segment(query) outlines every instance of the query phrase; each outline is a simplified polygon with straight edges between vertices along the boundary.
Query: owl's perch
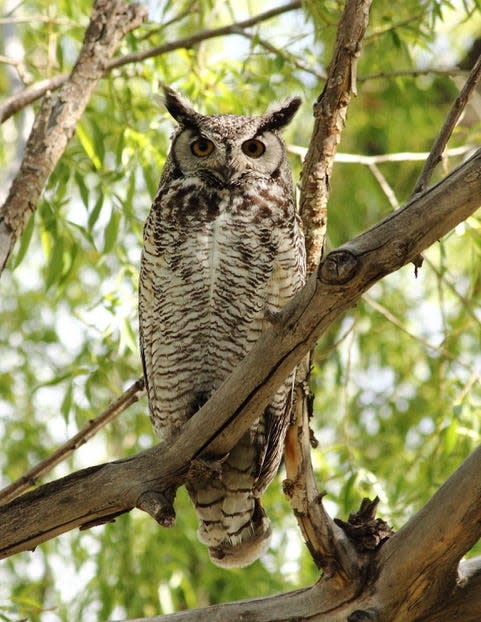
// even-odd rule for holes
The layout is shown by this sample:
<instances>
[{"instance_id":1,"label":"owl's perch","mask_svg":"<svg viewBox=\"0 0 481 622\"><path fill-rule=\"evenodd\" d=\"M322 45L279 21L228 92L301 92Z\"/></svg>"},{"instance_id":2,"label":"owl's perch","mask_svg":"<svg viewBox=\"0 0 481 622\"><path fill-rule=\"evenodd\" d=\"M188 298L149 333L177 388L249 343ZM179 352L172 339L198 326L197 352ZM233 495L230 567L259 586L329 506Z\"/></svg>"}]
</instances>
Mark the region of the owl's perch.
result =
<instances>
[{"instance_id":1,"label":"owl's perch","mask_svg":"<svg viewBox=\"0 0 481 622\"><path fill-rule=\"evenodd\" d=\"M412 258L472 214L481 202L481 149L474 156L435 186L355 239L329 254L316 275L312 275L306 286L280 314L281 322L264 334L256 346L210 400L189 422L171 447L158 446L131 458L86 469L41 487L0 507L0 553L2 557L30 549L54 536L85 524L97 523L134 508L143 493L181 485L191 460L204 455L223 456L244 432L267 403L277 387L323 332L373 284L387 274L410 262ZM302 608L321 612L334 603L345 616L324 619L347 620L347 611L375 609L389 605L396 613L396 622L414 619L406 608L413 605L420 616L437 598L445 598L447 585L454 587L453 599L458 598L460 590L456 588L456 567L459 559L481 534L481 452L479 448L435 495L429 504L398 533L385 544L375 558L379 574L373 577L366 570L344 591L332 577L307 591L282 597ZM375 589L363 590L366 581L377 581ZM423 555L413 555L412 550L421 548ZM223 614L218 620L233 619ZM393 618L380 615L383 622ZM258 620L275 619L258 616Z\"/></svg>"}]
</instances>

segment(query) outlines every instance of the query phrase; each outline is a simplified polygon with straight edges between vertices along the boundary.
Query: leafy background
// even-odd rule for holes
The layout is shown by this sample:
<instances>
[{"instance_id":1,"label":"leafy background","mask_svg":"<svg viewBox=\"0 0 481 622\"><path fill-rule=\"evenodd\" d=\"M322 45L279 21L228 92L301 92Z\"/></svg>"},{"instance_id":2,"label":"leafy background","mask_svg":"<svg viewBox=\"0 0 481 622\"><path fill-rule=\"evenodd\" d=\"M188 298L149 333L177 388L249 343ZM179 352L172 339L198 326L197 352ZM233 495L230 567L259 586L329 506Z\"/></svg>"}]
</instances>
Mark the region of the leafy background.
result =
<instances>
[{"instance_id":1,"label":"leafy background","mask_svg":"<svg viewBox=\"0 0 481 622\"><path fill-rule=\"evenodd\" d=\"M305 104L286 134L289 145L307 147L312 126L311 105L321 91L343 2L308 0L303 7L249 29L248 34L219 37L115 70L101 81L72 140L50 179L37 210L2 277L0 347L0 468L2 485L19 477L100 412L141 374L137 340L137 280L143 226L168 148L173 122L153 98L163 81L185 92L203 112L258 113L285 96L301 93ZM426 252L424 265L417 279L410 265L380 282L320 340L316 351L312 385L316 395L314 427L320 446L312 452L320 488L326 491L328 511L345 519L364 496L380 496L380 514L398 528L417 511L479 442L481 235L479 215L475 215ZM282 471L266 494L265 503L274 526L273 545L267 555L247 569L224 571L213 566L196 538L196 519L183 489L178 494L176 527L162 531L147 515L135 510L106 526L66 534L0 565L0 619L50 622L100 620L147 616L237 599L266 595L311 584L318 577L281 491ZM340 152L367 155L428 151L466 75L452 68L463 63L481 31L480 5L475 1L376 0L359 67L359 95L351 104ZM0 94L6 97L23 86L68 71L75 61L91 8L91 0L7 1L0 3L0 55L21 60L20 64L0 63ZM334 170L329 208L329 247L337 246L375 223L410 195L423 162L407 159L378 164L385 189L366 164L338 162ZM152 2L149 21L124 40L119 54L150 48L253 15L278 3L217 0ZM53 479L85 466L133 454L155 443L143 400L125 412L50 474ZM29 107L0 127L0 198L18 166L34 113ZM481 105L478 91L450 142L450 148L479 144ZM466 154L443 161L437 179L461 161ZM293 174L299 179L301 159L292 153Z\"/></svg>"}]
</instances>

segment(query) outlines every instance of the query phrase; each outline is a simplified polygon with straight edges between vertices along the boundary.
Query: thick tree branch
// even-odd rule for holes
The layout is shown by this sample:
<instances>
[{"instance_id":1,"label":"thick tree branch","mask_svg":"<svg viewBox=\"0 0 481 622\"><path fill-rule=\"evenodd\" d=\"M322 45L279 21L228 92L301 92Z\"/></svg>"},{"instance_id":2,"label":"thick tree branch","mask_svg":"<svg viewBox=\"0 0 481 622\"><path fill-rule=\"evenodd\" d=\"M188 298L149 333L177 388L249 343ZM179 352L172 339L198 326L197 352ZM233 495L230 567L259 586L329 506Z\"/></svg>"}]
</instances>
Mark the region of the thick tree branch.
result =
<instances>
[{"instance_id":1,"label":"thick tree branch","mask_svg":"<svg viewBox=\"0 0 481 622\"><path fill-rule=\"evenodd\" d=\"M352 94L356 94L356 74L361 45L368 23L371 0L348 0L338 26L335 49L324 90L314 105L314 113L315 121L312 135L303 168L301 180L300 212L302 217L306 237L307 267L308 273L314 272L322 255L327 222L327 203L329 192L329 183L335 156L346 117L347 110Z\"/></svg>"},{"instance_id":2,"label":"thick tree branch","mask_svg":"<svg viewBox=\"0 0 481 622\"><path fill-rule=\"evenodd\" d=\"M252 622L286 622L291 620L315 622L357 621L390 622L445 622L449 620L462 620L466 622L478 622L481 616L481 563L479 558L458 564L458 560L480 535L481 503L481 448L479 448L448 480L421 511L399 532L384 545L376 561L375 585L353 596L352 590L346 592L336 591L332 580L323 580L311 588L253 601L233 603L164 616L149 617L149 622L195 622L207 619L217 622L248 618ZM138 619L129 622L142 622Z\"/></svg>"},{"instance_id":3,"label":"thick tree branch","mask_svg":"<svg viewBox=\"0 0 481 622\"><path fill-rule=\"evenodd\" d=\"M163 492L166 488L181 485L190 461L199 456L223 456L238 440L268 403L273 393L295 366L310 350L319 337L345 311L357 302L364 291L385 275L398 269L473 213L481 201L481 149L474 156L431 189L350 242L329 254L319 267L318 273L311 276L306 286L280 314L279 319L263 336L235 371L195 416L191 418L171 447L157 446L132 458L90 468L44 486L0 507L0 551L2 556L28 549L56 535L85 524L104 521L135 506L140 496L149 491Z\"/></svg>"},{"instance_id":4,"label":"thick tree branch","mask_svg":"<svg viewBox=\"0 0 481 622\"><path fill-rule=\"evenodd\" d=\"M64 84L57 96L46 96L36 119L26 146L24 158L19 171L13 182L4 205L0 209L0 272L2 271L16 241L22 233L30 217L35 210L41 193L48 178L64 151L68 143L97 83L104 73L106 65L123 37L141 24L147 13L140 4L126 4L121 0L96 0L93 6L91 20L87 29L78 59L68 79Z\"/></svg>"},{"instance_id":5,"label":"thick tree branch","mask_svg":"<svg viewBox=\"0 0 481 622\"><path fill-rule=\"evenodd\" d=\"M302 3L297 0L275 8L271 9L247 19L214 29L203 30L188 37L165 43L156 47L125 55L107 62L105 68L105 72L129 64L155 57L180 49L191 49L200 43L209 39L227 35L244 34L244 30L272 18L291 11L301 9ZM0 106L0 124L21 109L39 99L49 91L54 91L66 82L69 74L62 74L49 80L45 80L26 88L6 99Z\"/></svg>"},{"instance_id":6,"label":"thick tree branch","mask_svg":"<svg viewBox=\"0 0 481 622\"><path fill-rule=\"evenodd\" d=\"M452 594L458 583L458 564L460 559L477 541L481 536L481 447L479 447L457 470L422 509L394 536L386 543L380 553L379 564L388 568L379 579L378 588L382 594L387 594L391 586L400 582L407 588L401 595L395 590L391 590L389 600L384 601L383 605L396 614L395 620L399 622L408 622L418 618L445 598L446 594ZM422 542L423 555L413 555L413 551L418 551ZM409 596L406 600L406 591Z\"/></svg>"}]
</instances>

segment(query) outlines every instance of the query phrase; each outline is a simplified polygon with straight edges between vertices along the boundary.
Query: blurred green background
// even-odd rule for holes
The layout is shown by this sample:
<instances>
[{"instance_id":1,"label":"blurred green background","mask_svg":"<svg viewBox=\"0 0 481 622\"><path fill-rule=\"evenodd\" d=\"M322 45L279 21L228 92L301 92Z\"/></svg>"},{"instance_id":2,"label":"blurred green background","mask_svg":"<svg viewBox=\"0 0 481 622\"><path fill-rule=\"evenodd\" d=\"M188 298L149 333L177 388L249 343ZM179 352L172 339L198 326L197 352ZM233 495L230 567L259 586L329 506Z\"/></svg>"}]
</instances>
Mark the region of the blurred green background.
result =
<instances>
[{"instance_id":1,"label":"blurred green background","mask_svg":"<svg viewBox=\"0 0 481 622\"><path fill-rule=\"evenodd\" d=\"M101 81L81 121L1 279L0 312L0 485L6 485L44 458L101 411L141 374L137 337L137 286L142 230L168 149L173 122L154 98L162 81L184 92L204 113L261 113L273 102L298 93L305 102L285 136L290 146L308 147L312 125L311 108L322 89L343 2L308 0L302 6L236 34L212 39L114 70ZM380 496L379 514L397 529L418 510L479 442L481 357L480 353L481 221L476 214L427 251L418 279L409 265L379 283L319 341L314 360L315 430L320 445L312 453L319 485L331 514L346 519L364 496ZM18 554L0 564L0 620L44 622L105 620L148 616L237 599L257 597L312 584L318 577L281 489L282 470L264 498L275 531L270 552L249 568L227 571L214 567L196 536L196 518L184 490L178 491L176 527L164 531L137 509L106 526L66 534L27 553ZM377 156L404 153L396 160L366 164L339 160L334 169L329 207L328 248L336 247L371 226L408 198L423 164L421 153L428 151L467 75L469 53L481 35L481 14L476 1L376 0L358 69L358 96L352 101L340 148L341 154ZM25 86L70 70L76 58L91 9L91 1L4 0L0 5L0 97L8 96ZM124 40L117 55L150 48L253 16L281 3L217 0L149 1L149 20ZM117 418L49 475L52 480L79 468L133 454L155 443L144 398ZM4 200L39 103L34 104L0 125L0 198ZM463 160L480 140L481 100L476 92L448 146L464 152L445 159L436 172L437 180ZM292 165L297 181L302 163L293 152Z\"/></svg>"}]
</instances>

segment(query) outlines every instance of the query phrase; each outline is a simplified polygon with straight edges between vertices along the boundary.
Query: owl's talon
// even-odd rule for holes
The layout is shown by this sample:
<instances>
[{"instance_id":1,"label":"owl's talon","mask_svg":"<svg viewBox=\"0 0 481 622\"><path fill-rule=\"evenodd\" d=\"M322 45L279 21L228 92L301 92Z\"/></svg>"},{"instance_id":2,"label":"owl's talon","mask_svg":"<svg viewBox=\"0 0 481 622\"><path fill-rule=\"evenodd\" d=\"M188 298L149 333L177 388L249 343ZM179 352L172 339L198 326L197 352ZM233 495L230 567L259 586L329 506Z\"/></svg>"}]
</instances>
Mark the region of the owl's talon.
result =
<instances>
[{"instance_id":1,"label":"owl's talon","mask_svg":"<svg viewBox=\"0 0 481 622\"><path fill-rule=\"evenodd\" d=\"M264 316L264 320L270 323L271 325L275 325L279 323L280 319L280 313L276 311L267 309L266 308Z\"/></svg>"},{"instance_id":2,"label":"owl's talon","mask_svg":"<svg viewBox=\"0 0 481 622\"><path fill-rule=\"evenodd\" d=\"M173 504L176 492L176 488L169 488L162 492L152 491L148 491L141 494L136 504L137 508L149 514L162 526L166 528L170 528L174 526L176 516Z\"/></svg>"},{"instance_id":3,"label":"owl's talon","mask_svg":"<svg viewBox=\"0 0 481 622\"><path fill-rule=\"evenodd\" d=\"M223 458L214 460L204 459L195 459L191 461L187 475L187 479L191 481L204 481L207 479L221 479L222 473L222 464L230 454L226 454Z\"/></svg>"}]
</instances>

